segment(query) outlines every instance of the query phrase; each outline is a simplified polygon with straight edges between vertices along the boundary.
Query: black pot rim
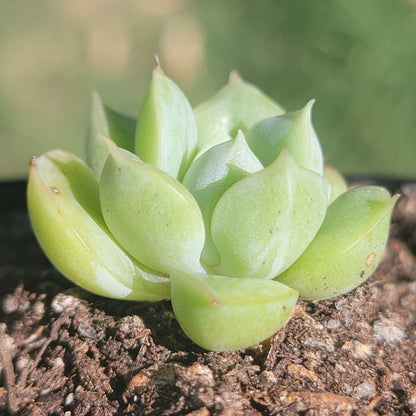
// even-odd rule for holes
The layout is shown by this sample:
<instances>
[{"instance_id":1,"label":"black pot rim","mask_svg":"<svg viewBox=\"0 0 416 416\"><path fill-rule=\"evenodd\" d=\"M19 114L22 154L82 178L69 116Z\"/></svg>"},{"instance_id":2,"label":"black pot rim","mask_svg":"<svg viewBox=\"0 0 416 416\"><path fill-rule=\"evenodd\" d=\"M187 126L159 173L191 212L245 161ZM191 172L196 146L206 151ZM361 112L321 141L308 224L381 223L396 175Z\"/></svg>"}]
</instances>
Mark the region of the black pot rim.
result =
<instances>
[{"instance_id":1,"label":"black pot rim","mask_svg":"<svg viewBox=\"0 0 416 416\"><path fill-rule=\"evenodd\" d=\"M0 182L0 213L10 212L14 210L19 210L26 209L26 194L27 180L17 180L15 181Z\"/></svg>"}]
</instances>

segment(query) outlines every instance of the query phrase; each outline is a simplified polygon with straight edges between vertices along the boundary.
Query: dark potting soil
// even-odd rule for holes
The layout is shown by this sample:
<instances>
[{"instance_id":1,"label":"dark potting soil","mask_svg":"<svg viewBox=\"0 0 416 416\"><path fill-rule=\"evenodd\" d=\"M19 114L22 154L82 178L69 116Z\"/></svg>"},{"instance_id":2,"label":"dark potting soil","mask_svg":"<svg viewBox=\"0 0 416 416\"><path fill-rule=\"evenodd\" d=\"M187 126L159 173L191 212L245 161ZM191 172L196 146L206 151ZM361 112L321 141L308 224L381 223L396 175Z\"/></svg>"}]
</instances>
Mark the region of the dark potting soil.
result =
<instances>
[{"instance_id":1,"label":"dark potting soil","mask_svg":"<svg viewBox=\"0 0 416 416\"><path fill-rule=\"evenodd\" d=\"M42 253L34 238L24 208L0 214L0 415L13 415L217 415L416 415L416 184L407 184L401 188L402 197L395 208L389 241L382 263L370 280L349 294L320 302L300 302L287 325L269 340L244 350L224 353L206 352L189 341L176 322L169 301L150 304L109 300L92 295L74 286L53 269Z\"/></svg>"}]
</instances>

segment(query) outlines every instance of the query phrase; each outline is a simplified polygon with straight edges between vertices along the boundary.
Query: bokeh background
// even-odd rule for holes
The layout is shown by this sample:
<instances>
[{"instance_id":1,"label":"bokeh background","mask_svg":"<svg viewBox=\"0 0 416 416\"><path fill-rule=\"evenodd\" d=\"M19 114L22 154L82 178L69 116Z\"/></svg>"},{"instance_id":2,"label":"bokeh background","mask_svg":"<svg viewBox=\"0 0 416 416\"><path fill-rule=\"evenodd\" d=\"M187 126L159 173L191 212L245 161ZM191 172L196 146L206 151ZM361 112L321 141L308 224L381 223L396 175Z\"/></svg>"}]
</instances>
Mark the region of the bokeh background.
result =
<instances>
[{"instance_id":1,"label":"bokeh background","mask_svg":"<svg viewBox=\"0 0 416 416\"><path fill-rule=\"evenodd\" d=\"M349 175L375 175L416 179L416 0L263 0L259 1L215 0L40 0L32 1L0 0L0 181L27 177L27 166L31 158L53 148L66 148L83 157L92 89L97 89L105 103L120 111L136 117L149 82L155 53L159 55L164 70L184 91L193 105L200 103L226 83L230 70L235 69L248 81L259 86L289 111L298 110L311 98L316 98L313 114L313 121L329 163Z\"/></svg>"}]
</instances>

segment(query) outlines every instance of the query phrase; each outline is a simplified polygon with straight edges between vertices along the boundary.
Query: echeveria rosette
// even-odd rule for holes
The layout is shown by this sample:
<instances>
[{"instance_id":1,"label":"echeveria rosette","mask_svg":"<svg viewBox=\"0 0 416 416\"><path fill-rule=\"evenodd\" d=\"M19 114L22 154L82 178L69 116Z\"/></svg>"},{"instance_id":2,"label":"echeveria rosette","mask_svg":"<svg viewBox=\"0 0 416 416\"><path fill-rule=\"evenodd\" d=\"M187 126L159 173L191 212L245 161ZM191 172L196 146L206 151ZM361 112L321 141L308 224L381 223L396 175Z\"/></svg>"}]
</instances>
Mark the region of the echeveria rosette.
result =
<instances>
[{"instance_id":1,"label":"echeveria rosette","mask_svg":"<svg viewBox=\"0 0 416 416\"><path fill-rule=\"evenodd\" d=\"M184 94L157 64L137 121L105 106L97 93L93 94L91 125L87 140L87 164L68 151L54 150L34 159L31 164L28 188L28 206L33 229L45 253L59 271L77 284L94 293L112 298L145 301L171 300L174 312L185 333L198 345L210 350L231 350L247 347L272 335L282 327L289 318L299 295L303 299L323 299L347 292L367 279L379 263L387 238L391 213L396 199L381 187L364 187L348 190L344 179L335 169L324 166L321 146L311 122L312 100L297 112L285 113L278 104L233 72L227 85L209 100L193 109Z\"/></svg>"}]
</instances>

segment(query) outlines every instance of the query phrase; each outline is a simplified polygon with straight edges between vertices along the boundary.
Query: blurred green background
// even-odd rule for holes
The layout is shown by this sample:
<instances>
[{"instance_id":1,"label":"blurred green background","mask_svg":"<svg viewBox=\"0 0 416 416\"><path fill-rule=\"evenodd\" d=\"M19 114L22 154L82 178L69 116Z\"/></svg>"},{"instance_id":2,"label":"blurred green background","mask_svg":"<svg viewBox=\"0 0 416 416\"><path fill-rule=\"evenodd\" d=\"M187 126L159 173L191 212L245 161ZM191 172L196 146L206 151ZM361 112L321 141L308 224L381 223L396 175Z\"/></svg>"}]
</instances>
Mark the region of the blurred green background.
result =
<instances>
[{"instance_id":1,"label":"blurred green background","mask_svg":"<svg viewBox=\"0 0 416 416\"><path fill-rule=\"evenodd\" d=\"M206 99L227 81L229 70L236 69L248 81L259 86L289 111L299 109L311 98L317 98L313 113L313 121L329 164L336 166L346 174L391 176L416 179L416 0L263 0L259 1L215 0L149 0L42 0L30 1L0 0L0 180L25 178L30 158L52 148L66 148L83 157L88 121L91 89L97 89L106 104L136 117L150 78L154 53L158 54L165 72L176 81L194 105Z\"/></svg>"}]
</instances>

